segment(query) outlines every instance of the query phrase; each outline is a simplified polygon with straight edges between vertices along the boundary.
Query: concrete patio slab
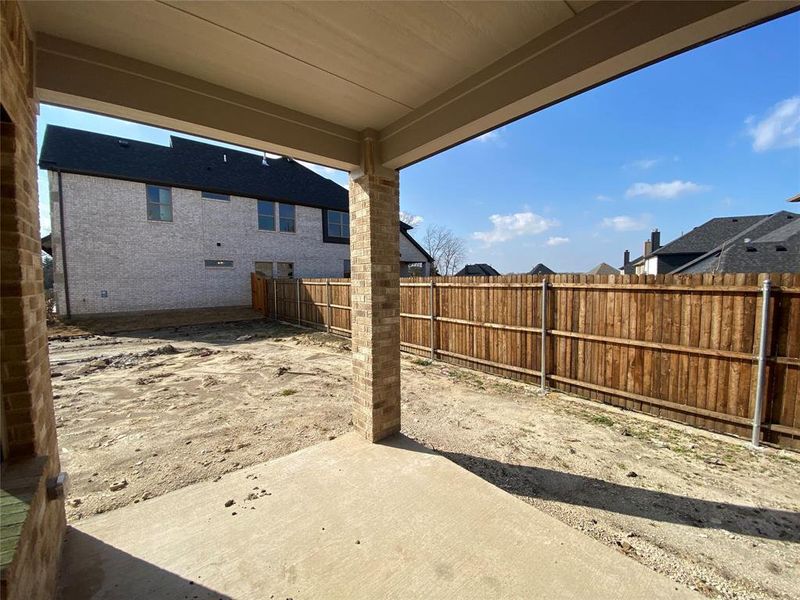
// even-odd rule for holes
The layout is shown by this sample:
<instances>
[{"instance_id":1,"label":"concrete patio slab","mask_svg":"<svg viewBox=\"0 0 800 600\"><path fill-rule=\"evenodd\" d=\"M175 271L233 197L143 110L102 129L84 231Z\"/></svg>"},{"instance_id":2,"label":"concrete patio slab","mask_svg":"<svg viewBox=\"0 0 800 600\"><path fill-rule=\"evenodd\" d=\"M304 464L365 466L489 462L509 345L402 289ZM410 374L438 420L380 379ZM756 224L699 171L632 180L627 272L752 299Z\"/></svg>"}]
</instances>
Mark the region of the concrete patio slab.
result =
<instances>
[{"instance_id":1,"label":"concrete patio slab","mask_svg":"<svg viewBox=\"0 0 800 600\"><path fill-rule=\"evenodd\" d=\"M218 481L196 484L151 500L82 521L67 531L60 584L63 600L99 598L300 599L315 598L439 598L656 599L699 598L694 593L537 510L402 435L385 444L370 445L352 433L333 441L314 446L283 458L228 474Z\"/></svg>"}]
</instances>

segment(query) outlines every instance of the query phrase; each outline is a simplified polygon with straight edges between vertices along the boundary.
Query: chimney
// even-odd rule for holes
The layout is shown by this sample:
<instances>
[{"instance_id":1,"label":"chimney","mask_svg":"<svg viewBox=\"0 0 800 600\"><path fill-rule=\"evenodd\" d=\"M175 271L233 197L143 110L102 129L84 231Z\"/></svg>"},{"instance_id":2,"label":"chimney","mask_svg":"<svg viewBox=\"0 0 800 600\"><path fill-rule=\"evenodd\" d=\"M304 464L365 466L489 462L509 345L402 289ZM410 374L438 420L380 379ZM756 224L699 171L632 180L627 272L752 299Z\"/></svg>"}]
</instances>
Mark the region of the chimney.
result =
<instances>
[{"instance_id":1,"label":"chimney","mask_svg":"<svg viewBox=\"0 0 800 600\"><path fill-rule=\"evenodd\" d=\"M644 256L648 256L651 252L651 244L652 244L651 240L646 240L644 243L644 253L643 251Z\"/></svg>"},{"instance_id":2,"label":"chimney","mask_svg":"<svg viewBox=\"0 0 800 600\"><path fill-rule=\"evenodd\" d=\"M656 251L661 247L660 240L660 233L658 229L654 229L651 233L651 251Z\"/></svg>"},{"instance_id":3,"label":"chimney","mask_svg":"<svg viewBox=\"0 0 800 600\"><path fill-rule=\"evenodd\" d=\"M630 262L630 254L629 250L625 250L624 253L624 259L623 266L625 266L629 264Z\"/></svg>"}]
</instances>

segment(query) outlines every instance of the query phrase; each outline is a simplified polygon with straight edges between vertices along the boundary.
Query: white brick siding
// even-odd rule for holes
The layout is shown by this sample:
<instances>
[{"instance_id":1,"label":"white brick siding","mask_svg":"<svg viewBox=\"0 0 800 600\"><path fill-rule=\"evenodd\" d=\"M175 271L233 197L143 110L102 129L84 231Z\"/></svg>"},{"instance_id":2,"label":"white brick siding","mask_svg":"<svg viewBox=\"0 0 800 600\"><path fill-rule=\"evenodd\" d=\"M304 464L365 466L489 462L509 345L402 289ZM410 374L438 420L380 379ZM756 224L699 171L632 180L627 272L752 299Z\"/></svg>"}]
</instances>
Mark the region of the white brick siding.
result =
<instances>
[{"instance_id":1,"label":"white brick siding","mask_svg":"<svg viewBox=\"0 0 800 600\"><path fill-rule=\"evenodd\" d=\"M65 214L65 230L70 307L72 315L200 307L247 305L251 300L250 277L255 261L294 262L294 277L342 277L345 258L349 259L349 245L323 243L322 209L296 206L296 234L258 230L256 199L233 196L230 202L202 199L200 191L172 188L173 223L147 221L145 184L119 180L63 173L62 177ZM56 173L50 172L50 178L56 297L60 314L66 314ZM408 262L425 261L424 256L400 233L401 261ZM205 268L205 259L233 260L234 268Z\"/></svg>"}]
</instances>

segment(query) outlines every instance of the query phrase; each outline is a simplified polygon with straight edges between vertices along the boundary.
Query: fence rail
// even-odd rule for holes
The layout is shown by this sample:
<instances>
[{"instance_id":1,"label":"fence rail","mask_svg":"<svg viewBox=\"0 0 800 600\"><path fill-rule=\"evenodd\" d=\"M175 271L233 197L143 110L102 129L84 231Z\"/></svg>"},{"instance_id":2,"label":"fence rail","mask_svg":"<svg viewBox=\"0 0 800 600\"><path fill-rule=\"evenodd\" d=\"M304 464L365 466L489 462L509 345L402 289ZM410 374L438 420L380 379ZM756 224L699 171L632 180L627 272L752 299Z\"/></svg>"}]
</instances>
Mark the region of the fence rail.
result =
<instances>
[{"instance_id":1,"label":"fence rail","mask_svg":"<svg viewBox=\"0 0 800 600\"><path fill-rule=\"evenodd\" d=\"M545 293L541 276L403 278L400 303L401 345L405 351L515 379L541 383L542 369L548 387L610 404L715 431L749 437L754 415L762 307L761 283L768 277L773 284L769 303L761 435L764 441L800 449L800 274L707 274L686 276L610 276L548 275ZM350 333L350 292L348 279L269 279L252 274L253 306L267 316L344 335Z\"/></svg>"}]
</instances>

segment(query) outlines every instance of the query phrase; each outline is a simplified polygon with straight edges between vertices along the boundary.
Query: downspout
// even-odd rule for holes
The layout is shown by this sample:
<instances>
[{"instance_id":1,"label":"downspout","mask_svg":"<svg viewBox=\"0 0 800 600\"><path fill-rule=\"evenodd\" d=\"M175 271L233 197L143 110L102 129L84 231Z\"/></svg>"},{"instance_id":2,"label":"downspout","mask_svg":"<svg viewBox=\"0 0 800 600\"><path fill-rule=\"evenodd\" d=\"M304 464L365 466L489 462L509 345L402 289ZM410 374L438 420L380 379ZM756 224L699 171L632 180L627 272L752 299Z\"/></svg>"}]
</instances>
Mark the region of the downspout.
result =
<instances>
[{"instance_id":1,"label":"downspout","mask_svg":"<svg viewBox=\"0 0 800 600\"><path fill-rule=\"evenodd\" d=\"M64 295L67 319L71 317L71 308L68 281L67 254L66 249L65 226L65 217L63 195L62 173L60 169L57 171L59 210L59 225L61 244L62 264L64 283Z\"/></svg>"}]
</instances>

